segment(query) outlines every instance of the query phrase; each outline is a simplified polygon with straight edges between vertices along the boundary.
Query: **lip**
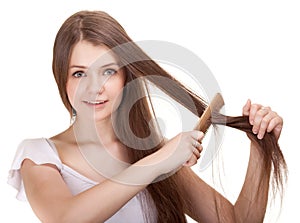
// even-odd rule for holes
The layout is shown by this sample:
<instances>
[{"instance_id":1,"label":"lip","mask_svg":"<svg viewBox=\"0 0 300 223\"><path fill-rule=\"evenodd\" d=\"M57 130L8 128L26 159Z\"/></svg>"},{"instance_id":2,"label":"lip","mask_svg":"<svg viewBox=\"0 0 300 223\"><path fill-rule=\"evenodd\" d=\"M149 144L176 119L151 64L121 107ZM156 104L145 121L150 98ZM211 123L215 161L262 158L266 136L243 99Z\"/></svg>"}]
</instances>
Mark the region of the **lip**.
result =
<instances>
[{"instance_id":1,"label":"lip","mask_svg":"<svg viewBox=\"0 0 300 223\"><path fill-rule=\"evenodd\" d=\"M97 108L101 108L105 106L108 101L109 100L84 100L83 102L90 107Z\"/></svg>"}]
</instances>

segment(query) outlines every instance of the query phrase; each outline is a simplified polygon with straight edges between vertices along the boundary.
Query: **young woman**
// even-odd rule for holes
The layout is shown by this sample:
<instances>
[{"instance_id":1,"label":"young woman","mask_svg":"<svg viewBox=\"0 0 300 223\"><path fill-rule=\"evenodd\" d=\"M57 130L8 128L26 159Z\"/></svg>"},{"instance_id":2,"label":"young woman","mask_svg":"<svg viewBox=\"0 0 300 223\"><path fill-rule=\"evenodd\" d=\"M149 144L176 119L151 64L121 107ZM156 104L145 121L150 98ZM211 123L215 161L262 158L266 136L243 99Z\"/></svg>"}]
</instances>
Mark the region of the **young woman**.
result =
<instances>
[{"instance_id":1,"label":"young woman","mask_svg":"<svg viewBox=\"0 0 300 223\"><path fill-rule=\"evenodd\" d=\"M18 198L27 199L38 218L44 222L186 222L185 213L199 222L263 222L268 199L270 177L274 178L275 186L281 186L285 167L285 161L277 143L283 124L282 118L269 108L247 101L241 117L228 117L218 114L212 123L226 125L245 131L251 141L249 162L244 184L237 200L234 205L202 180L189 168L197 162L203 149L201 144L204 134L196 130L181 133L169 140L164 139L155 120L155 114L152 108L151 99L147 94L147 80L164 89L166 93L189 109L189 103L178 93L179 89L191 97L196 109L195 115L201 116L207 106L201 98L186 88L144 54L142 50L132 42L122 27L108 14L98 11L81 11L68 18L63 24L56 37L53 54L53 71L63 103L70 113L71 117L75 117L71 126L63 132L49 138L26 139L20 144L10 172L9 182L19 190ZM161 77L170 79L175 86L171 87L153 77L153 73ZM129 47L118 47L130 42ZM148 60L139 60L139 57L148 58ZM138 58L133 61L132 56ZM131 87L125 88L132 83Z\"/></svg>"}]
</instances>

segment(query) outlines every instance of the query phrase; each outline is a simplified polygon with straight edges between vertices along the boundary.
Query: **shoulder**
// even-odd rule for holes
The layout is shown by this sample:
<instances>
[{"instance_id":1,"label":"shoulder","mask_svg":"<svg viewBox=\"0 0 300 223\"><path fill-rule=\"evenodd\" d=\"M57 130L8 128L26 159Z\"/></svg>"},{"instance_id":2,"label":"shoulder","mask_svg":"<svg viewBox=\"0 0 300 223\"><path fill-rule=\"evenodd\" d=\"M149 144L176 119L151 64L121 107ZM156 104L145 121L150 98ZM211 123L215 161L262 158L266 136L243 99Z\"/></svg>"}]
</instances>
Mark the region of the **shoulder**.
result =
<instances>
[{"instance_id":1,"label":"shoulder","mask_svg":"<svg viewBox=\"0 0 300 223\"><path fill-rule=\"evenodd\" d=\"M32 138L30 139L25 139L19 143L13 162L12 167L15 170L20 168L22 163L25 159L29 159L35 163L38 164L45 164L47 163L56 165L58 169L61 169L62 164L59 157L55 147L54 145L49 139L45 138Z\"/></svg>"},{"instance_id":2,"label":"shoulder","mask_svg":"<svg viewBox=\"0 0 300 223\"><path fill-rule=\"evenodd\" d=\"M20 142L18 148L18 150L26 149L30 148L35 149L41 149L47 147L45 148L51 147L51 141L49 139L45 138L28 138L30 139L25 139Z\"/></svg>"},{"instance_id":3,"label":"shoulder","mask_svg":"<svg viewBox=\"0 0 300 223\"><path fill-rule=\"evenodd\" d=\"M59 171L62 167L62 163L60 159L54 146L51 141L46 138L33 138L31 139L26 139L22 140L19 144L9 172L8 180L8 184L9 184L18 190L17 198L21 200L26 200L26 197L24 191L23 181L20 170L25 159L29 160L38 165L46 164L55 165Z\"/></svg>"},{"instance_id":4,"label":"shoulder","mask_svg":"<svg viewBox=\"0 0 300 223\"><path fill-rule=\"evenodd\" d=\"M57 156L57 152L55 147L51 140L47 138L33 138L31 139L24 139L19 145L17 151L17 153L29 154L42 156L45 157L50 155L53 156Z\"/></svg>"}]
</instances>

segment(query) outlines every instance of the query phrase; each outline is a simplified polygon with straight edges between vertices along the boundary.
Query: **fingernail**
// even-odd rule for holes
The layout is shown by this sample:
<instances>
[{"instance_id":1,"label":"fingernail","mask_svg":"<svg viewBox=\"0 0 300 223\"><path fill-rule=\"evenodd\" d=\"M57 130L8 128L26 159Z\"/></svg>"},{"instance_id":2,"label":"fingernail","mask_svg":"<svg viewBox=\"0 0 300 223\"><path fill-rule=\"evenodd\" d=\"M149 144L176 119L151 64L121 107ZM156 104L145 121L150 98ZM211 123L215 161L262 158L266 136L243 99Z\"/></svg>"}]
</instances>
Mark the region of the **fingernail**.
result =
<instances>
[{"instance_id":1,"label":"fingernail","mask_svg":"<svg viewBox=\"0 0 300 223\"><path fill-rule=\"evenodd\" d=\"M262 134L258 134L257 137L258 139L262 139L263 137L263 135Z\"/></svg>"}]
</instances>

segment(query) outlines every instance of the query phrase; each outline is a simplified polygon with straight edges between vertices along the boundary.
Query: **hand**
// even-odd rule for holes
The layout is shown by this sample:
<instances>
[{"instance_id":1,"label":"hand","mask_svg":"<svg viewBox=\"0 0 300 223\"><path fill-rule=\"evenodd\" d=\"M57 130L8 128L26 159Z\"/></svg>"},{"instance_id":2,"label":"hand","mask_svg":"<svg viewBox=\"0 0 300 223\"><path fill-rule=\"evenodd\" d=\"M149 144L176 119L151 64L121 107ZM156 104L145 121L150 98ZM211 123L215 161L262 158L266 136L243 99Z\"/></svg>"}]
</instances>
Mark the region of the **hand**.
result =
<instances>
[{"instance_id":1,"label":"hand","mask_svg":"<svg viewBox=\"0 0 300 223\"><path fill-rule=\"evenodd\" d=\"M172 171L183 165L186 166L192 166L196 164L198 160L203 149L201 142L205 133L195 130L187 132L183 132L177 135L168 141L161 149L156 152L155 157L156 162L160 162L161 174L167 173Z\"/></svg>"},{"instance_id":2,"label":"hand","mask_svg":"<svg viewBox=\"0 0 300 223\"><path fill-rule=\"evenodd\" d=\"M197 132L195 133L199 135L192 139L192 155L191 153L190 158L182 165L185 166L190 167L196 164L198 160L201 156L201 153L203 149L202 144L202 140L204 136L204 133L199 131L195 131L192 133Z\"/></svg>"},{"instance_id":3,"label":"hand","mask_svg":"<svg viewBox=\"0 0 300 223\"><path fill-rule=\"evenodd\" d=\"M252 104L250 100L247 100L247 101L243 108L243 115L249 116L249 121L252 126L253 126L252 130L254 134L257 134L258 139L262 139L264 136L266 132L271 132L273 131L276 138L278 140L280 136L283 125L283 120L276 112L272 111L270 107L265 107L259 104Z\"/></svg>"}]
</instances>

